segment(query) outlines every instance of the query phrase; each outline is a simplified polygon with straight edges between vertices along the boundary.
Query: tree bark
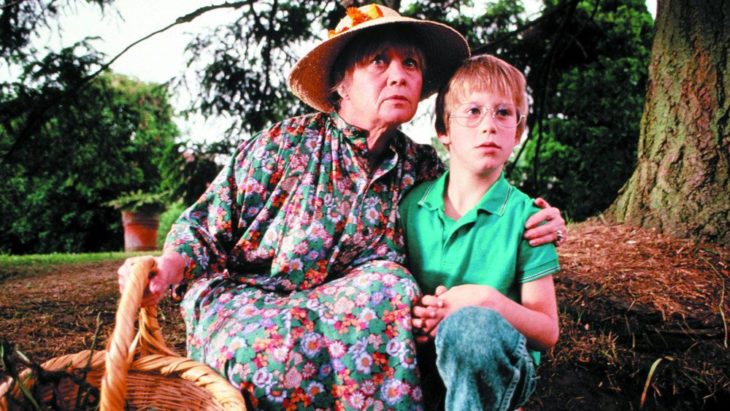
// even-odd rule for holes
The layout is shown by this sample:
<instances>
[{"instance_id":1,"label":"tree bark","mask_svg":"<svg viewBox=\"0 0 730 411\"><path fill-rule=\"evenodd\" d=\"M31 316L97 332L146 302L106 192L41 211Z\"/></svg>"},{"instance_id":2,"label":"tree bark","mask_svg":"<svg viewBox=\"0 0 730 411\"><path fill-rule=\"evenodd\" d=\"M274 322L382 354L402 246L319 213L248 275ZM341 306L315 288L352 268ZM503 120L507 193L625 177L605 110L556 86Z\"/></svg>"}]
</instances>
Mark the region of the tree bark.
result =
<instances>
[{"instance_id":1,"label":"tree bark","mask_svg":"<svg viewBox=\"0 0 730 411\"><path fill-rule=\"evenodd\" d=\"M728 175L730 152L730 0L659 0L645 105L641 125L637 166L632 176L622 189L607 214L620 222L646 227L657 227L661 232L684 238L691 237L730 246L730 188Z\"/></svg>"}]
</instances>

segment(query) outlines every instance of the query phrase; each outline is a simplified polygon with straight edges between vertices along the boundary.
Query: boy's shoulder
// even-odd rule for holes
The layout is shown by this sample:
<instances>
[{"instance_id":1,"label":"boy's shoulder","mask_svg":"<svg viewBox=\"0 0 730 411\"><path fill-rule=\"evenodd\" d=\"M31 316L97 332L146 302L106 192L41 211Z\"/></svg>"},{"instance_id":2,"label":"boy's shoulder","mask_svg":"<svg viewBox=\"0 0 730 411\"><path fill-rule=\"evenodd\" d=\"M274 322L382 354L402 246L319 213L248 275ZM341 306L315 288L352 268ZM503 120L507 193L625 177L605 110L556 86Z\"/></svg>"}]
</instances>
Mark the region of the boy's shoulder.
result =
<instances>
[{"instance_id":1,"label":"boy's shoulder","mask_svg":"<svg viewBox=\"0 0 730 411\"><path fill-rule=\"evenodd\" d=\"M507 181L506 182L509 187L509 197L506 202L508 209L506 212L517 213L525 220L534 213L540 210L534 203L535 199L522 191L512 184Z\"/></svg>"}]
</instances>

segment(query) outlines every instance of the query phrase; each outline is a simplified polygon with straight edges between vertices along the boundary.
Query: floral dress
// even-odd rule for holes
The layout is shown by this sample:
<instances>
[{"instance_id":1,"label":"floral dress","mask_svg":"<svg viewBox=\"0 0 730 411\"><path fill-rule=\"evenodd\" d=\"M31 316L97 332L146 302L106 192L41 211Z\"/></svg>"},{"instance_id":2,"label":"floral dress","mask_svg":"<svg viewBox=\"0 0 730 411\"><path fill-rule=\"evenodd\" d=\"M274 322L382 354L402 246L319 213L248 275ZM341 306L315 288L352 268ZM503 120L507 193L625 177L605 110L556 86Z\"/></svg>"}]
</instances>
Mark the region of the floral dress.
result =
<instances>
[{"instance_id":1,"label":"floral dress","mask_svg":"<svg viewBox=\"0 0 730 411\"><path fill-rule=\"evenodd\" d=\"M380 164L372 170L368 167L366 133L352 126L338 127L338 115L320 113L286 120L244 142L201 198L182 215L168 235L166 247L182 254L187 264L182 285L186 290L181 305L187 328L188 356L213 367L238 386L257 409L420 409L422 397L410 324L411 304L420 292L409 271L403 267L405 260L402 236L397 223L398 203L406 191L422 180L434 178L444 170L431 147L414 144L400 132L391 142Z\"/></svg>"}]
</instances>

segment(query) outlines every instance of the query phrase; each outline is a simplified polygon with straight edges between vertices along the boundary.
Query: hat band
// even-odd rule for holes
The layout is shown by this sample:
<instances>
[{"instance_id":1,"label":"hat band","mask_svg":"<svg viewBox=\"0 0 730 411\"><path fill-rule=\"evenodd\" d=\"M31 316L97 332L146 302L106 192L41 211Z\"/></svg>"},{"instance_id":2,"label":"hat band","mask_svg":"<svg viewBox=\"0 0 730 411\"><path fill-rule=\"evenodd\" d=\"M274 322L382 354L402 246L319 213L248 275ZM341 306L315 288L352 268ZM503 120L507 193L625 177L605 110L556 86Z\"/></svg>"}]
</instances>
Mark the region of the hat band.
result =
<instances>
[{"instance_id":1,"label":"hat band","mask_svg":"<svg viewBox=\"0 0 730 411\"><path fill-rule=\"evenodd\" d=\"M362 23L380 18L384 16L382 10L375 4L371 4L360 8L351 7L346 10L346 17L344 17L334 30L328 30L328 38L331 38L348 30Z\"/></svg>"}]
</instances>

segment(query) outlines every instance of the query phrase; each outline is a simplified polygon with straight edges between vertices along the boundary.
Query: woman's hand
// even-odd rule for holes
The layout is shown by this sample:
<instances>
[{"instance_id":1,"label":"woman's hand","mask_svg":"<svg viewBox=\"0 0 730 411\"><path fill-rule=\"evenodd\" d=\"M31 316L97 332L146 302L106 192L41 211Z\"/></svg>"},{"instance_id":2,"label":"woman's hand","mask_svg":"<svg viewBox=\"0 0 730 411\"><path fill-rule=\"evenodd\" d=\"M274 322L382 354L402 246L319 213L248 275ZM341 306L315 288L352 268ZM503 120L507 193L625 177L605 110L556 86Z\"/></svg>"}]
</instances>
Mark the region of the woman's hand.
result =
<instances>
[{"instance_id":1,"label":"woman's hand","mask_svg":"<svg viewBox=\"0 0 730 411\"><path fill-rule=\"evenodd\" d=\"M552 242L559 246L566 241L567 235L567 231L565 221L562 217L559 209L552 207L543 198L537 198L534 203L540 210L529 218L525 225L526 230L523 237L528 240L531 246L536 246Z\"/></svg>"},{"instance_id":2,"label":"woman's hand","mask_svg":"<svg viewBox=\"0 0 730 411\"><path fill-rule=\"evenodd\" d=\"M147 287L143 295L142 306L154 306L160 302L171 285L179 283L182 278L184 266L184 260L180 254L172 252L168 252L159 257L155 257L156 269L151 277ZM127 281L132 272L132 266L142 257L128 258L118 270L118 281L120 293L124 290Z\"/></svg>"}]
</instances>

